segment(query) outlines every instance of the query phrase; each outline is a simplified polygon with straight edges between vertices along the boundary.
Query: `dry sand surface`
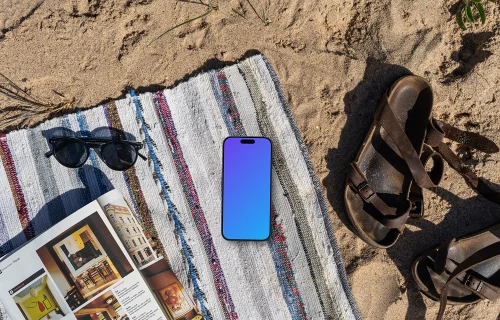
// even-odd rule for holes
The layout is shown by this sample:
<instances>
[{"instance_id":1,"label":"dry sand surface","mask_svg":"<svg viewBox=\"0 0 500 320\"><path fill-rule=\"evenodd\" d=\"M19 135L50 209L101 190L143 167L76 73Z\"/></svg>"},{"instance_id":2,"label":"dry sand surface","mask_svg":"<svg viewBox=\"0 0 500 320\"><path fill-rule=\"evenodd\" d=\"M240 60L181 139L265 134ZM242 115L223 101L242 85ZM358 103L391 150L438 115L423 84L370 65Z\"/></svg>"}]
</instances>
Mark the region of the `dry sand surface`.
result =
<instances>
[{"instance_id":1,"label":"dry sand surface","mask_svg":"<svg viewBox=\"0 0 500 320\"><path fill-rule=\"evenodd\" d=\"M276 69L291 107L313 159L314 166L331 204L331 215L354 294L365 319L433 319L439 306L419 294L409 272L411 262L419 253L452 237L457 237L500 222L500 208L472 192L457 173L448 169L440 189L426 193L426 220L412 221L397 244L389 250L376 250L363 243L344 224L344 210L341 196L346 165L352 160L363 138L378 100L390 83L403 74L414 73L429 79L435 91L435 116L472 131L481 133L500 142L500 55L499 6L491 3L487 6L488 22L461 32L451 13L457 1L404 0L262 0L272 24L265 26L246 0L218 1L218 9L204 19L178 29L149 45L154 38L170 27L204 12L207 8L196 1L144 0L0 0L0 71L38 96L50 98L55 104L61 101L52 89L74 99L79 107L87 108L106 100L121 97L127 88L138 88L143 91L169 87L198 72L230 63L258 51L266 55ZM474 305L449 307L446 314L447 319L498 319L500 303L482 302ZM464 151L462 157L482 175L500 184L500 156ZM259 13L261 5L258 0L250 0ZM46 115L28 121L34 123Z\"/></svg>"}]
</instances>

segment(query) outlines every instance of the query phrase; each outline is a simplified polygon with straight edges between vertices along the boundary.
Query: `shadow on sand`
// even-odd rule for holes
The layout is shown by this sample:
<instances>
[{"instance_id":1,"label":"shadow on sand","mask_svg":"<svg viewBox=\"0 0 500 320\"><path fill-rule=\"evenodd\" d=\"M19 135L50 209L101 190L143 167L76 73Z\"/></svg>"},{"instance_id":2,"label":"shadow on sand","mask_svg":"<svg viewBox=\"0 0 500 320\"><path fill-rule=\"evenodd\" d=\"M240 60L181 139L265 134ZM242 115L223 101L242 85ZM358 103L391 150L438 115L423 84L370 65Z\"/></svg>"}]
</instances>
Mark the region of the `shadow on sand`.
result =
<instances>
[{"instance_id":1,"label":"shadow on sand","mask_svg":"<svg viewBox=\"0 0 500 320\"><path fill-rule=\"evenodd\" d=\"M373 114L379 101L385 92L395 80L405 75L411 75L410 71L401 66L382 63L369 57L366 62L367 66L362 80L353 90L348 92L344 98L344 111L347 116L347 120L342 130L337 148L330 148L326 157L329 174L323 179L323 183L327 191L327 196L330 203L342 222L347 226L351 228L344 211L343 197L345 174L348 164L355 158L357 151L364 139L373 118Z\"/></svg>"},{"instance_id":2,"label":"shadow on sand","mask_svg":"<svg viewBox=\"0 0 500 320\"><path fill-rule=\"evenodd\" d=\"M451 238L463 236L500 222L499 207L480 196L475 196L465 200L458 197L443 188L436 188L433 192L451 207L442 221L437 225L424 219L419 220L409 219L407 223L414 226L417 231L411 231L407 228L402 236L394 246L388 249L387 253L394 263L405 280L405 285L402 289L408 299L408 308L405 319L425 319L426 309L424 299L412 278L410 267L413 261L421 253ZM345 182L345 174L348 164L353 161L360 146L372 121L372 116L379 101L384 93L394 81L403 76L411 74L409 70L397 65L386 64L369 58L363 79L354 89L346 94L344 98L344 111L347 116L347 121L341 132L338 148L329 148L326 160L329 173L322 181L327 191L328 200L341 221L352 231L352 226L346 216L343 198ZM458 174L453 174L458 183L465 183ZM427 209L426 216L436 214ZM428 198L432 193L426 192ZM447 170L453 170L447 166Z\"/></svg>"}]
</instances>

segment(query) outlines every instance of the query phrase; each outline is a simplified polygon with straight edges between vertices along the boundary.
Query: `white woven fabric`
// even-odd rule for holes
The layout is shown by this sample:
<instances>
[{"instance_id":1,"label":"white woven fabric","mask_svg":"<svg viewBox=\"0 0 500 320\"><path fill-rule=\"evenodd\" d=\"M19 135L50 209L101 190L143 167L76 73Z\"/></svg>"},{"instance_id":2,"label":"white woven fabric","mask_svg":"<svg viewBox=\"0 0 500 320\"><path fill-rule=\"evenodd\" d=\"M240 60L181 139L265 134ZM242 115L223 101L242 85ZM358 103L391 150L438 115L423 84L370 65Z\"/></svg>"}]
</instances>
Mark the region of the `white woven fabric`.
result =
<instances>
[{"instance_id":1,"label":"white woven fabric","mask_svg":"<svg viewBox=\"0 0 500 320\"><path fill-rule=\"evenodd\" d=\"M45 122L36 128L12 132L0 137L1 154L0 181L0 253L5 254L28 240L30 227L38 235L56 222L58 214L62 218L110 189L117 188L126 196L128 202L136 205L139 220L149 216L164 247L173 271L191 294L202 292L205 298L196 302L206 308L205 318L222 319L361 319L351 294L338 248L332 230L326 203L299 132L284 98L274 70L263 56L255 56L235 65L199 75L171 89L137 96L132 92L125 98L112 103ZM273 170L272 199L276 214L276 222L271 239L265 242L228 242L221 237L221 181L222 141L229 135L270 136L275 150ZM62 166L53 158L46 159L44 153L49 150L46 137L71 130L77 135L110 136L108 126L116 126L129 136L145 143L149 161L138 160L133 171L125 174L109 169L95 153L82 168L72 169ZM168 194L162 194L161 175L168 186ZM179 236L183 237L189 249L180 245ZM0 319L8 319L3 310L0 306ZM189 257L193 268L185 262Z\"/></svg>"}]
</instances>

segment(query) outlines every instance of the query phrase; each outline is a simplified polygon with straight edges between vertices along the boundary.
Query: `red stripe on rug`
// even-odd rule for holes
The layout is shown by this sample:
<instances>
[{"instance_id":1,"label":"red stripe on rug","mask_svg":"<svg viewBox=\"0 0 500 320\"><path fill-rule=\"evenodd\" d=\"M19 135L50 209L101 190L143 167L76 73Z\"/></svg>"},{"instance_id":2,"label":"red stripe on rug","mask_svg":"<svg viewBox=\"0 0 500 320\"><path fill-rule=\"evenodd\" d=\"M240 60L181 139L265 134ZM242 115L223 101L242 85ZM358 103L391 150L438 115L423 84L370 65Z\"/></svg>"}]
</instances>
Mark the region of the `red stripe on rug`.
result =
<instances>
[{"instance_id":1,"label":"red stripe on rug","mask_svg":"<svg viewBox=\"0 0 500 320\"><path fill-rule=\"evenodd\" d=\"M227 319L238 319L232 300L215 247L212 240L212 237L202 210L196 190L188 167L184 159L181 147L177 139L177 135L170 111L162 91L154 94L154 99L157 105L156 109L161 120L163 129L169 141L169 147L171 148L175 166L182 185L185 196L187 200L193 217L203 242L206 253L210 260L211 269L214 279L214 284L217 289L218 297Z\"/></svg>"},{"instance_id":2,"label":"red stripe on rug","mask_svg":"<svg viewBox=\"0 0 500 320\"><path fill-rule=\"evenodd\" d=\"M288 255L288 246L282 225L276 222L277 213L273 202L271 204L271 236L269 242L275 263L277 262L277 274L281 285L284 290L285 300L292 314L294 319L306 319L307 317L302 298L298 286L290 259ZM228 129L231 135L241 136L245 136L246 132L244 128L232 93L230 89L228 80L224 71L220 69L216 74L220 91L222 92L223 100L226 108L221 108L221 112L230 118L233 127ZM293 299L287 299L290 295Z\"/></svg>"},{"instance_id":3,"label":"red stripe on rug","mask_svg":"<svg viewBox=\"0 0 500 320\"><path fill-rule=\"evenodd\" d=\"M15 164L9 147L7 142L7 138L5 134L0 134L0 156L6 172L11 190L15 203L18 213L18 217L24 232L25 236L28 241L35 237L35 231L30 219L23 191L20 185L19 178L18 180Z\"/></svg>"}]
</instances>

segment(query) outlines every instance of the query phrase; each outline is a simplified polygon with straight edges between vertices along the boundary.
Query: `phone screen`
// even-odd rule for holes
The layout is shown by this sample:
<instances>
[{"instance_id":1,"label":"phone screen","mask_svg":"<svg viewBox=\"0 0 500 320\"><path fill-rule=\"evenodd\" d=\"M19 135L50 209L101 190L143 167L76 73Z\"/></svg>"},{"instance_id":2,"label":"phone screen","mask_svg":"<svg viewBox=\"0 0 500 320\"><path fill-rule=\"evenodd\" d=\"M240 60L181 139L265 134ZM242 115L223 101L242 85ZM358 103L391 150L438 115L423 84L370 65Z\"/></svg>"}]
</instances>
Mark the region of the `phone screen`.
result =
<instances>
[{"instance_id":1,"label":"phone screen","mask_svg":"<svg viewBox=\"0 0 500 320\"><path fill-rule=\"evenodd\" d=\"M223 143L223 168L222 233L224 238L228 240L265 240L269 237L271 217L270 213L271 199L271 163L272 149L270 139L263 137L229 137Z\"/></svg>"}]
</instances>

